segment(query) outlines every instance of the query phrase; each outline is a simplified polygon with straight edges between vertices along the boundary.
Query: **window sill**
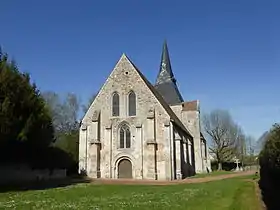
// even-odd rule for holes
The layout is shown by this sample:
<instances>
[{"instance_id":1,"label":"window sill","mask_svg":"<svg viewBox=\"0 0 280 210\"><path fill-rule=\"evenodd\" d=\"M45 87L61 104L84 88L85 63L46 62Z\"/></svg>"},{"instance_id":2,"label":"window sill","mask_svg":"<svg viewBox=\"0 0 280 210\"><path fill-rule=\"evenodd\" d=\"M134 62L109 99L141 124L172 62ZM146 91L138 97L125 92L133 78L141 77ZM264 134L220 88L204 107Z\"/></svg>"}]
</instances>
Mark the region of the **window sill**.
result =
<instances>
[{"instance_id":1,"label":"window sill","mask_svg":"<svg viewBox=\"0 0 280 210\"><path fill-rule=\"evenodd\" d=\"M110 116L110 119L117 119L121 118L122 119L133 118L137 118L136 114L135 116Z\"/></svg>"},{"instance_id":2,"label":"window sill","mask_svg":"<svg viewBox=\"0 0 280 210\"><path fill-rule=\"evenodd\" d=\"M131 146L130 148L117 148L117 150L122 151L132 150Z\"/></svg>"},{"instance_id":3,"label":"window sill","mask_svg":"<svg viewBox=\"0 0 280 210\"><path fill-rule=\"evenodd\" d=\"M121 117L119 116L110 116L110 119L119 119Z\"/></svg>"}]
</instances>

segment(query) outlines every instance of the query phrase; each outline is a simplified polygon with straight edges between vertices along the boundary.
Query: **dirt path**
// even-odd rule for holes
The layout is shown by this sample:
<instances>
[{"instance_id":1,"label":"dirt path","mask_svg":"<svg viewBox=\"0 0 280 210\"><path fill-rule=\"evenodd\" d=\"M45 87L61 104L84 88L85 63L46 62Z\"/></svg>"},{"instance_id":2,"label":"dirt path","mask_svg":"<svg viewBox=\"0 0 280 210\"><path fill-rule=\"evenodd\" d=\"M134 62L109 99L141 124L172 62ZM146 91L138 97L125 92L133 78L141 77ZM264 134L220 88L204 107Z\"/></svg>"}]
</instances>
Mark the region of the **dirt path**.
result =
<instances>
[{"instance_id":1,"label":"dirt path","mask_svg":"<svg viewBox=\"0 0 280 210\"><path fill-rule=\"evenodd\" d=\"M166 181L146 180L140 180L122 179L93 179L90 181L94 184L108 184L135 185L171 185L178 184L197 183L202 183L219 180L237 177L255 174L256 171L247 171L245 172L238 172L231 174L219 175L215 176L211 176L200 178L195 178L179 180L170 181Z\"/></svg>"}]
</instances>

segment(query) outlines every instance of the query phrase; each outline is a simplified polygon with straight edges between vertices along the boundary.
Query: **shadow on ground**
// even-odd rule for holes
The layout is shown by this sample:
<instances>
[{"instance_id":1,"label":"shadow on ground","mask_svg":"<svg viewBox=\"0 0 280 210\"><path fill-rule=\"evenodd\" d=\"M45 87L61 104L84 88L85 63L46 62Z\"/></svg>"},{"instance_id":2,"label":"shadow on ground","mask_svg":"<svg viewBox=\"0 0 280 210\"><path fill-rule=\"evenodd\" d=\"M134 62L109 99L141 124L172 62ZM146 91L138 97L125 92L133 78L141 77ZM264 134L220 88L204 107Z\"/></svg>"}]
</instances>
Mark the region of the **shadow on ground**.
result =
<instances>
[{"instance_id":1,"label":"shadow on ground","mask_svg":"<svg viewBox=\"0 0 280 210\"><path fill-rule=\"evenodd\" d=\"M278 172L274 172L270 171L269 170L267 167L263 166L260 170L260 177L259 184L258 182L261 191L262 197L262 199L265 205L267 210L280 210L280 174L278 170Z\"/></svg>"},{"instance_id":2,"label":"shadow on ground","mask_svg":"<svg viewBox=\"0 0 280 210\"><path fill-rule=\"evenodd\" d=\"M8 192L13 191L19 191L38 190L42 190L54 188L64 187L68 186L73 185L84 183L88 183L91 181L87 179L80 177L68 177L68 178L53 180L45 180L29 182L15 183L11 183L3 185L0 185L0 193Z\"/></svg>"}]
</instances>

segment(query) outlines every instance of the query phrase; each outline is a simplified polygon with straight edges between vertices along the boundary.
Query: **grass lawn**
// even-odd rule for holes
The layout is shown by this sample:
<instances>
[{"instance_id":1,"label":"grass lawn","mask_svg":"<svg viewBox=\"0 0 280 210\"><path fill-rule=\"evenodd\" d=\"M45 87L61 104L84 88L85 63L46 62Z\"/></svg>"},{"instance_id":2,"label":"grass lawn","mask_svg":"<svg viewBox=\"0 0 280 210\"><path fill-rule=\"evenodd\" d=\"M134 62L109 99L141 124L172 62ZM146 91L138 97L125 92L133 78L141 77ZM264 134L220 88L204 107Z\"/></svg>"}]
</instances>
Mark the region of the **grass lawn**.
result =
<instances>
[{"instance_id":1,"label":"grass lawn","mask_svg":"<svg viewBox=\"0 0 280 210\"><path fill-rule=\"evenodd\" d=\"M136 209L143 210L147 209L172 210L182 209L197 210L220 210L224 209L235 210L259 210L259 204L256 196L254 183L247 180L249 179L253 180L253 176L247 177L228 179L206 183L160 186L146 186L140 185L136 186L128 185L107 185L79 184L61 188L42 190L0 193L0 209L18 209L22 210L29 209L82 209L101 210L105 209L109 210Z\"/></svg>"},{"instance_id":2,"label":"grass lawn","mask_svg":"<svg viewBox=\"0 0 280 210\"><path fill-rule=\"evenodd\" d=\"M188 178L199 178L208 177L221 175L230 174L237 173L233 171L214 171L212 172L208 174L208 173L197 174L194 176Z\"/></svg>"}]
</instances>

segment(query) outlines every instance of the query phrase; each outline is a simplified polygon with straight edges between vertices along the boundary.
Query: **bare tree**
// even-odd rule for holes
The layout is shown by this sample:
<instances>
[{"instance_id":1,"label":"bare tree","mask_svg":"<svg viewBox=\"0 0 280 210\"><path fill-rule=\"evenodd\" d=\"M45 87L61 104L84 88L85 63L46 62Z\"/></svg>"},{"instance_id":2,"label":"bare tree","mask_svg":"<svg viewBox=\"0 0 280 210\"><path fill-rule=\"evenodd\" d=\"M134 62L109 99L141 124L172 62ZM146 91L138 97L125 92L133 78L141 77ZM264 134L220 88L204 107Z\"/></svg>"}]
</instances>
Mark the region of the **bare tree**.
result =
<instances>
[{"instance_id":1,"label":"bare tree","mask_svg":"<svg viewBox=\"0 0 280 210\"><path fill-rule=\"evenodd\" d=\"M236 155L235 154L236 158L238 158L241 162L242 168L244 165L244 160L246 156L246 136L241 128L238 125L238 132L237 132L235 148L236 152L235 151Z\"/></svg>"},{"instance_id":2,"label":"bare tree","mask_svg":"<svg viewBox=\"0 0 280 210\"><path fill-rule=\"evenodd\" d=\"M253 156L254 154L254 146L256 141L255 141L254 137L250 136L247 136L246 138L247 152L248 155Z\"/></svg>"},{"instance_id":3,"label":"bare tree","mask_svg":"<svg viewBox=\"0 0 280 210\"><path fill-rule=\"evenodd\" d=\"M78 97L73 93L68 93L65 98L63 104L63 109L64 113L63 114L64 118L64 122L65 128L67 132L72 132L73 130L77 130L79 127L78 116L80 108L80 103Z\"/></svg>"},{"instance_id":4,"label":"bare tree","mask_svg":"<svg viewBox=\"0 0 280 210\"><path fill-rule=\"evenodd\" d=\"M87 104L84 104L82 107L84 113L86 113L93 102L97 94L93 94L89 99Z\"/></svg>"},{"instance_id":5,"label":"bare tree","mask_svg":"<svg viewBox=\"0 0 280 210\"><path fill-rule=\"evenodd\" d=\"M70 166L69 165L69 170L76 171L78 162L79 134L79 124L78 119L79 111L81 107L77 96L73 93L69 93L63 97L62 97L57 94L53 92L49 91L42 94L51 112L53 120L54 127L56 132L56 141L51 145L66 152L71 158L72 162Z\"/></svg>"},{"instance_id":6,"label":"bare tree","mask_svg":"<svg viewBox=\"0 0 280 210\"><path fill-rule=\"evenodd\" d=\"M49 107L53 119L53 123L56 131L56 133L68 133L78 128L78 116L80 108L80 104L78 98L75 94L71 93L67 93L66 97L61 97L56 93L49 91L42 94L46 102Z\"/></svg>"},{"instance_id":7,"label":"bare tree","mask_svg":"<svg viewBox=\"0 0 280 210\"><path fill-rule=\"evenodd\" d=\"M255 151L254 147L255 149L255 144L256 142L254 137L250 136L246 136L246 148L247 162L248 160L247 164L251 166L251 165L255 164L254 155Z\"/></svg>"},{"instance_id":8,"label":"bare tree","mask_svg":"<svg viewBox=\"0 0 280 210\"><path fill-rule=\"evenodd\" d=\"M222 170L222 163L231 160L236 154L236 144L238 137L239 133L239 128L234 122L229 112L224 110L215 110L205 115L203 121L204 125L204 129L207 134L211 138L212 142L209 147L210 153L214 154L217 160L218 164L218 170Z\"/></svg>"},{"instance_id":9,"label":"bare tree","mask_svg":"<svg viewBox=\"0 0 280 210\"><path fill-rule=\"evenodd\" d=\"M47 92L43 92L42 95L45 100L48 107L51 113L52 118L54 127L57 134L61 129L62 131L62 123L63 121L62 116L62 112L63 108L61 102L61 100L58 94L54 92L50 91L45 91Z\"/></svg>"}]
</instances>

